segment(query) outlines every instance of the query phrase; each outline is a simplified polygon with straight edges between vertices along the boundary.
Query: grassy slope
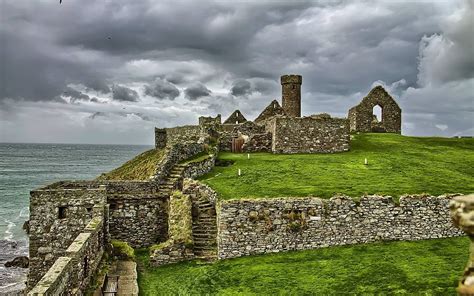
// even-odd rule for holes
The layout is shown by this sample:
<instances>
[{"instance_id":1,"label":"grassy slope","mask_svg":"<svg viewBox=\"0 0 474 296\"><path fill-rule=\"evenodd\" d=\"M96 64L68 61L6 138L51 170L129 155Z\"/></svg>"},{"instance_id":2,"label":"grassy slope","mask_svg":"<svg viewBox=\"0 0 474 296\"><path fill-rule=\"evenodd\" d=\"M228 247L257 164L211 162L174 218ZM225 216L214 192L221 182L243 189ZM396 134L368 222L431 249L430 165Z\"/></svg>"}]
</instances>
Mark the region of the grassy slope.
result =
<instances>
[{"instance_id":1,"label":"grassy slope","mask_svg":"<svg viewBox=\"0 0 474 296\"><path fill-rule=\"evenodd\" d=\"M154 174L158 163L161 159L163 155L163 150L157 150L153 149L144 152L140 154L134 158L128 161L121 166L107 173L103 174L96 179L100 180L148 180L150 176Z\"/></svg>"},{"instance_id":2,"label":"grassy slope","mask_svg":"<svg viewBox=\"0 0 474 296\"><path fill-rule=\"evenodd\" d=\"M468 258L469 241L466 237L412 242L396 242L337 247L313 250L281 253L268 255L245 257L221 261L211 264L205 264L197 262L187 262L156 268L146 268L147 252L138 253L140 295L178 295L345 295L349 294L368 295L393 295L455 295L455 287Z\"/></svg>"},{"instance_id":3,"label":"grassy slope","mask_svg":"<svg viewBox=\"0 0 474 296\"><path fill-rule=\"evenodd\" d=\"M275 155L267 153L254 153L248 161L246 154L221 153L219 158L234 160L235 164L228 167L218 167L200 179L215 189L223 199L289 196L306 196L311 195L328 198L339 192L354 197L358 197L364 194L384 194L396 197L408 193L430 193L436 195L446 193L467 193L474 192L474 139L423 138L402 136L393 134L355 134L351 144L351 151L346 153L324 154ZM240 167L243 176L237 178L237 171ZM364 158L368 159L369 165L364 165Z\"/></svg>"}]
</instances>

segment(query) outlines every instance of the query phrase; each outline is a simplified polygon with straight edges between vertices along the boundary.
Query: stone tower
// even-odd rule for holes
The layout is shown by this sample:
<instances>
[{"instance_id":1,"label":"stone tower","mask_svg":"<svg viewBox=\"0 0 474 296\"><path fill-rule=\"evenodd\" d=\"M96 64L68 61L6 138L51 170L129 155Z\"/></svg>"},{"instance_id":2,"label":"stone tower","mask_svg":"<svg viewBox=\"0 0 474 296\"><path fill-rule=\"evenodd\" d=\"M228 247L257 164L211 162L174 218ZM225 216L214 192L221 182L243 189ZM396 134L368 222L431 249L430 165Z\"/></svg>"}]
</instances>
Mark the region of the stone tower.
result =
<instances>
[{"instance_id":1,"label":"stone tower","mask_svg":"<svg viewBox=\"0 0 474 296\"><path fill-rule=\"evenodd\" d=\"M301 117L301 93L302 75L281 75L282 95L282 107L287 115L291 117Z\"/></svg>"}]
</instances>

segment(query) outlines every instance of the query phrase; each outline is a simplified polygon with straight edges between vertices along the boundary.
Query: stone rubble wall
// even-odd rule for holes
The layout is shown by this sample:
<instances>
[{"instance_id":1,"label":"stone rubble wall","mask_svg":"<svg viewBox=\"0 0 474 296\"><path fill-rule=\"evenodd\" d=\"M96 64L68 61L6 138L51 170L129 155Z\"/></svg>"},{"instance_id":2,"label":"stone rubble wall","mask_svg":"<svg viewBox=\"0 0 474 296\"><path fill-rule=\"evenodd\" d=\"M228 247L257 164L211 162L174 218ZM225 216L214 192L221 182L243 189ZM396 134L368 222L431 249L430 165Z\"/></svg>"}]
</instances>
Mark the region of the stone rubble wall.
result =
<instances>
[{"instance_id":1,"label":"stone rubble wall","mask_svg":"<svg viewBox=\"0 0 474 296\"><path fill-rule=\"evenodd\" d=\"M198 142L202 135L202 128L198 125L188 125L186 126L182 126L170 128L166 128L167 138L167 146L170 147L175 144L194 143Z\"/></svg>"},{"instance_id":2,"label":"stone rubble wall","mask_svg":"<svg viewBox=\"0 0 474 296\"><path fill-rule=\"evenodd\" d=\"M271 132L273 136L272 141L272 153L329 153L349 151L350 147L350 142L349 123L347 119L329 118L318 118L306 117L302 118L280 117L275 117L267 123L266 129Z\"/></svg>"},{"instance_id":3,"label":"stone rubble wall","mask_svg":"<svg viewBox=\"0 0 474 296\"><path fill-rule=\"evenodd\" d=\"M204 147L203 144L195 143L189 143L187 144L176 144L169 148L157 166L157 170L153 179L153 182L160 183L164 182L169 175L173 167L177 164L198 154L204 151Z\"/></svg>"},{"instance_id":4,"label":"stone rubble wall","mask_svg":"<svg viewBox=\"0 0 474 296\"><path fill-rule=\"evenodd\" d=\"M57 258L52 266L42 275L38 283L32 288L28 294L29 296L44 295L83 295L82 291L86 290L96 272L103 255L107 242L105 218L106 216L106 207L102 205L94 208L94 217L76 237L66 250L62 256ZM30 269L30 277L32 272Z\"/></svg>"},{"instance_id":5,"label":"stone rubble wall","mask_svg":"<svg viewBox=\"0 0 474 296\"><path fill-rule=\"evenodd\" d=\"M48 270L59 257L64 256L65 252L68 247L89 222L93 216L93 212L94 205L106 204L106 193L105 186L100 186L89 190L85 184L82 188L75 189L55 188L58 184L56 183L51 186L32 191L30 199L30 223L29 242L30 272L28 279L28 288L33 287ZM64 217L60 218L59 213L61 207Z\"/></svg>"},{"instance_id":6,"label":"stone rubble wall","mask_svg":"<svg viewBox=\"0 0 474 296\"><path fill-rule=\"evenodd\" d=\"M217 153L215 153L204 160L192 162L187 163L187 166L183 172L183 177L186 178L191 178L193 179L203 175L209 172L213 169L215 165L215 161L217 157Z\"/></svg>"},{"instance_id":7,"label":"stone rubble wall","mask_svg":"<svg viewBox=\"0 0 474 296\"><path fill-rule=\"evenodd\" d=\"M416 240L460 236L462 232L453 227L450 219L448 203L453 196L420 196L415 195L401 197L399 205L395 204L390 197L376 196L363 196L358 203L347 197L334 197L329 200L324 200L315 197L220 201L217 209L218 225L218 257L222 259L250 255L285 251L310 249L341 245L365 243L389 240Z\"/></svg>"},{"instance_id":8,"label":"stone rubble wall","mask_svg":"<svg viewBox=\"0 0 474 296\"><path fill-rule=\"evenodd\" d=\"M125 191L108 194L109 212L109 231L112 238L126 242L131 246L135 248L146 247L159 242L166 241L167 237L168 209L168 197L158 193L144 191L140 193L130 193Z\"/></svg>"},{"instance_id":9,"label":"stone rubble wall","mask_svg":"<svg viewBox=\"0 0 474 296\"><path fill-rule=\"evenodd\" d=\"M402 111L395 101L385 90L382 86L376 86L371 90L367 96L363 98L359 105L353 107L348 111L348 116L350 123L350 128L351 132L376 132L401 133L401 115ZM382 117L381 122L374 121L373 107L379 105L382 109Z\"/></svg>"},{"instance_id":10,"label":"stone rubble wall","mask_svg":"<svg viewBox=\"0 0 474 296\"><path fill-rule=\"evenodd\" d=\"M166 264L175 263L181 261L194 259L194 254L192 246L193 241L192 232L192 203L189 195L184 195L181 193L170 195L168 231L169 240L155 247L151 247L150 262L151 266L160 266Z\"/></svg>"}]
</instances>

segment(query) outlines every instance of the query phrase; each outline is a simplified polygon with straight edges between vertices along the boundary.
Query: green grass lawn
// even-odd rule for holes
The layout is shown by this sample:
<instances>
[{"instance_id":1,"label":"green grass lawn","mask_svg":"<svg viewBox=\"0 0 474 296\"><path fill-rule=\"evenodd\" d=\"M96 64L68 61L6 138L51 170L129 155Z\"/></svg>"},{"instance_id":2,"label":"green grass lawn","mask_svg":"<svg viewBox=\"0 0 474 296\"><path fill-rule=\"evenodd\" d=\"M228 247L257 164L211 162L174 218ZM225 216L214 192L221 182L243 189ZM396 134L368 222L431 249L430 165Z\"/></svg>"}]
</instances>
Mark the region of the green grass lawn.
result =
<instances>
[{"instance_id":1,"label":"green grass lawn","mask_svg":"<svg viewBox=\"0 0 474 296\"><path fill-rule=\"evenodd\" d=\"M140 295L355 295L454 295L458 280L468 259L469 247L469 240L463 237L412 242L393 242L337 247L239 258L207 263L197 261L180 263L156 268L147 267L148 252L144 251L138 252Z\"/></svg>"},{"instance_id":2,"label":"green grass lawn","mask_svg":"<svg viewBox=\"0 0 474 296\"><path fill-rule=\"evenodd\" d=\"M233 165L225 167L216 167L209 173L200 179L216 190L223 199L302 196L310 195L327 198L339 193L357 198L364 194L376 194L391 195L395 197L408 193L412 194L425 193L437 195L448 193L474 193L474 139L460 139L409 137L393 134L360 134L353 137L350 152L331 154L316 154L276 155L268 153L253 153L248 160L246 154L220 153L219 159L235 161ZM240 167L242 174L239 178L237 172ZM368 165L364 165L364 158L368 159Z\"/></svg>"}]
</instances>

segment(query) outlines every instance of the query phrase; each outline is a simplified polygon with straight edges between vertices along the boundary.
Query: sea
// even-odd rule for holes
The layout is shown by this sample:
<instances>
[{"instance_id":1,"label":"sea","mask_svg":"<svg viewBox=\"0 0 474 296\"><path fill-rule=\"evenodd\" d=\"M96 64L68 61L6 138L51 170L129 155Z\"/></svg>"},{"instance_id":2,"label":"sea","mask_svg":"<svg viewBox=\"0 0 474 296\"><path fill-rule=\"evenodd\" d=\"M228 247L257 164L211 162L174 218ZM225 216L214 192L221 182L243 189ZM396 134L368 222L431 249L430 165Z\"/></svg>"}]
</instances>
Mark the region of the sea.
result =
<instances>
[{"instance_id":1,"label":"sea","mask_svg":"<svg viewBox=\"0 0 474 296\"><path fill-rule=\"evenodd\" d=\"M14 268L8 268L4 266L5 262L19 256L28 256L28 241L27 236L22 227L29 216L29 191L60 180L85 180L92 179L118 166L142 152L151 149L153 146L137 145L99 145L77 144L34 144L12 143L0 143L0 295L8 294L23 289L28 269Z\"/></svg>"}]
</instances>

